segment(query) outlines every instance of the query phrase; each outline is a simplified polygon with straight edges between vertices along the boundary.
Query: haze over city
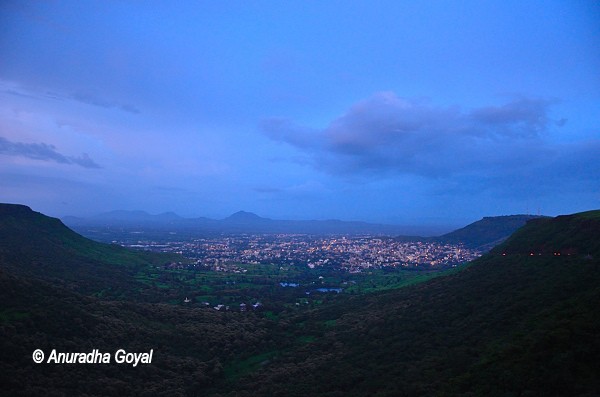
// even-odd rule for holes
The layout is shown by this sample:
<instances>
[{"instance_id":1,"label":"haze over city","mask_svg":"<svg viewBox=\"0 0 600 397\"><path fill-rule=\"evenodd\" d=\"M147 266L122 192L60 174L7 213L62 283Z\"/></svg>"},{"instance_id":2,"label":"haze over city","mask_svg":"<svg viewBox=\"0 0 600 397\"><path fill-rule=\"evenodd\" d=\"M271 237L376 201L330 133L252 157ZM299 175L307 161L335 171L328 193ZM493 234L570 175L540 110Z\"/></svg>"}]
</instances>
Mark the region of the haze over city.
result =
<instances>
[{"instance_id":1,"label":"haze over city","mask_svg":"<svg viewBox=\"0 0 600 397\"><path fill-rule=\"evenodd\" d=\"M555 1L291 2L147 2L63 1L53 2L3 1L0 5L0 202L22 203L52 216L87 216L118 209L222 218L242 209L275 219L337 219L402 224L429 223L462 225L488 215L535 213L554 215L600 208L600 5L596 1Z\"/></svg>"}]
</instances>

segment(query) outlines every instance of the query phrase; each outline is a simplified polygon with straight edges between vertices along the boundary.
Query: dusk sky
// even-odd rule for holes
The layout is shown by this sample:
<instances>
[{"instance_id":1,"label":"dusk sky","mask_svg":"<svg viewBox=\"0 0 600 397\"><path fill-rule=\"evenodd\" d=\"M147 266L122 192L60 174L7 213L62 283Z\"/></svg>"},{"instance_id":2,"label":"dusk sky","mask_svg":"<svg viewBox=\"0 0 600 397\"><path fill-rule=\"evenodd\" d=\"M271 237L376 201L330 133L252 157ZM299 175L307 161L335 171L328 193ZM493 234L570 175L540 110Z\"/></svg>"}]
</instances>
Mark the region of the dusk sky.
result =
<instances>
[{"instance_id":1,"label":"dusk sky","mask_svg":"<svg viewBox=\"0 0 600 397\"><path fill-rule=\"evenodd\" d=\"M52 216L86 216L117 209L142 210L155 214L171 210L185 217L204 216L221 219L241 209L276 219L342 219L385 223L461 225L489 215L536 213L555 215L600 208L600 1L491 1L0 1L0 202L21 203Z\"/></svg>"}]
</instances>

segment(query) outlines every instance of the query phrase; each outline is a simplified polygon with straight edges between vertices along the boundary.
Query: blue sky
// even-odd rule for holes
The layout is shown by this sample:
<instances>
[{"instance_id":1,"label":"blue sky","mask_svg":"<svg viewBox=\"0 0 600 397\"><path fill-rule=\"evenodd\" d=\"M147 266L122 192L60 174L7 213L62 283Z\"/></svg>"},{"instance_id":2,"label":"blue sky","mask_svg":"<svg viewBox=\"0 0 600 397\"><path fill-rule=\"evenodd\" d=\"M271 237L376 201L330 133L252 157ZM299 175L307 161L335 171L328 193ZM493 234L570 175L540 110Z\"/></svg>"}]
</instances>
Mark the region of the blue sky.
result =
<instances>
[{"instance_id":1,"label":"blue sky","mask_svg":"<svg viewBox=\"0 0 600 397\"><path fill-rule=\"evenodd\" d=\"M241 209L278 219L341 219L406 224L460 224L486 216L529 212L553 215L600 208L600 6L595 1L217 1L2 1L0 14L0 201L23 203L51 215L89 215L116 209L139 209L154 213L173 211L184 216L224 217Z\"/></svg>"}]
</instances>

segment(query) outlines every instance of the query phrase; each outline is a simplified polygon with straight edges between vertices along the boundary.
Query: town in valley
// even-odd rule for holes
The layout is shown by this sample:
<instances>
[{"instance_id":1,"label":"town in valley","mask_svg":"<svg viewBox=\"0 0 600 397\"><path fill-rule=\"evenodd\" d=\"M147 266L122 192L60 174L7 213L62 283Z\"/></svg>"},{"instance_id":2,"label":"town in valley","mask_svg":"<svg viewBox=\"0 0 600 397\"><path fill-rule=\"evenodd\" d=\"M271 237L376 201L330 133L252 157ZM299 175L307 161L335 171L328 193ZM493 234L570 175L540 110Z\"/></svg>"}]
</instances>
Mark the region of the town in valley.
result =
<instances>
[{"instance_id":1,"label":"town in valley","mask_svg":"<svg viewBox=\"0 0 600 397\"><path fill-rule=\"evenodd\" d=\"M430 241L402 241L391 237L357 236L319 236L295 234L259 235L246 234L238 235L203 237L194 237L178 240L172 236L167 241L153 240L132 237L112 242L131 248L161 252L178 253L194 262L187 266L220 271L240 271L238 265L273 264L314 268L326 268L353 273L359 273L369 269L383 269L440 270L473 260L482 254L479 250L467 248L460 244L453 244Z\"/></svg>"}]
</instances>

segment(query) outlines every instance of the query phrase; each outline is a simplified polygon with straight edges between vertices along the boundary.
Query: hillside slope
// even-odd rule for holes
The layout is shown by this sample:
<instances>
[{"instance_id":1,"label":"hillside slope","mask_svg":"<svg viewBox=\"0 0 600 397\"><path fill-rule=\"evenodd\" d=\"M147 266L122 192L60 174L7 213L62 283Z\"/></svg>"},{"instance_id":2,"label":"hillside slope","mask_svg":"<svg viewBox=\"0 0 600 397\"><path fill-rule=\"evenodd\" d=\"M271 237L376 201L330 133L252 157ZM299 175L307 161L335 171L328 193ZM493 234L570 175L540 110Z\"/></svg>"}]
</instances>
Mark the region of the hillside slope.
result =
<instances>
[{"instance_id":1,"label":"hillside slope","mask_svg":"<svg viewBox=\"0 0 600 397\"><path fill-rule=\"evenodd\" d=\"M461 271L407 288L363 295L344 296L311 310L301 310L271 318L251 312L237 313L171 305L102 300L80 294L108 282L112 270L114 286L125 280L121 288L130 288L131 272L146 262L128 251L94 243L67 230L60 222L19 206L2 208L0 263L0 383L7 395L95 395L316 396L518 396L590 396L600 394L600 244L600 211L531 221L508 240ZM34 365L30 354L37 348L67 352L100 350L110 352L123 348L136 353L156 349L153 364L136 368L119 365ZM118 262L132 254L131 266ZM72 283L94 286L89 288L73 288ZM108 263L92 257L96 255L108 257ZM76 276L69 275L69 269L76 269Z\"/></svg>"},{"instance_id":2,"label":"hillside slope","mask_svg":"<svg viewBox=\"0 0 600 397\"><path fill-rule=\"evenodd\" d=\"M120 290L126 290L143 286L135 282L134 277L139 269L146 266L162 264L168 261L181 258L171 256L132 251L119 246L98 243L83 237L65 226L59 219L48 217L25 206L12 204L0 204L0 266L12 274L48 281L84 293L93 293L110 290L112 295L117 296Z\"/></svg>"},{"instance_id":3,"label":"hillside slope","mask_svg":"<svg viewBox=\"0 0 600 397\"><path fill-rule=\"evenodd\" d=\"M459 273L412 287L389 292L358 297L342 304L329 306L294 319L294 336L312 341L303 348L283 354L272 361L267 368L245 378L231 395L323 395L327 396L470 395L502 396L511 395L575 396L600 394L600 286L599 211L532 222L512 238ZM548 247L550 252L559 247L587 247L585 253L557 256L552 253L532 256L516 253L533 249L538 246Z\"/></svg>"},{"instance_id":4,"label":"hillside slope","mask_svg":"<svg viewBox=\"0 0 600 397\"><path fill-rule=\"evenodd\" d=\"M436 241L455 244L461 243L470 248L480 249L486 251L505 240L514 232L526 224L530 220L541 218L542 217L531 215L509 215L505 216L486 217L464 227L435 238Z\"/></svg>"},{"instance_id":5,"label":"hillside slope","mask_svg":"<svg viewBox=\"0 0 600 397\"><path fill-rule=\"evenodd\" d=\"M157 289L138 282L134 279L137 269L166 261L169 256L130 251L120 247L96 243L80 236L64 226L60 221L32 211L28 207L0 204L0 381L3 396L97 396L120 395L177 396L205 394L223 378L223 367L228 362L251 354L267 340L268 330L274 329L273 322L252 313L217 312L210 308L194 308L180 305L143 303L157 295L161 302L168 301L170 290ZM109 364L34 364L31 353L41 348L48 355L51 350L70 353L78 352L89 353L95 349L113 355L119 348L133 353L154 351L152 364L141 366ZM144 300L135 295L137 288L145 288ZM101 299L95 297L97 290L109 290ZM121 300L121 292L129 297L133 295L136 299ZM172 291L179 301L178 291Z\"/></svg>"},{"instance_id":6,"label":"hillside slope","mask_svg":"<svg viewBox=\"0 0 600 397\"><path fill-rule=\"evenodd\" d=\"M522 228L517 231L508 239L507 243L495 249L496 254L500 251L507 253L513 253L543 255L570 255L597 256L600 252L600 211L589 211L570 215L565 215L554 218L540 218L529 222Z\"/></svg>"},{"instance_id":7,"label":"hillside slope","mask_svg":"<svg viewBox=\"0 0 600 397\"><path fill-rule=\"evenodd\" d=\"M133 302L101 300L79 294L41 281L12 276L0 269L0 382L4 396L185 396L206 395L223 377L223 366L240 355L248 355L264 343L268 330L273 328L272 322L248 312L243 316L206 309L195 309L179 306ZM113 357L110 364L35 364L32 360L32 353L39 348L48 355L53 348L58 352L78 352L91 353L93 349L113 355L120 348L129 352L153 352L152 364L133 366L129 364L116 364Z\"/></svg>"}]
</instances>

